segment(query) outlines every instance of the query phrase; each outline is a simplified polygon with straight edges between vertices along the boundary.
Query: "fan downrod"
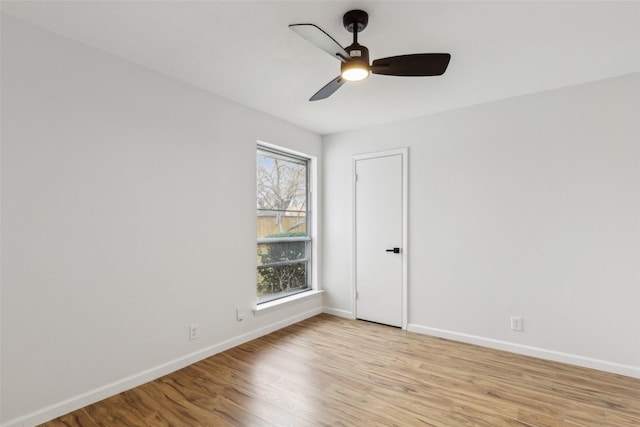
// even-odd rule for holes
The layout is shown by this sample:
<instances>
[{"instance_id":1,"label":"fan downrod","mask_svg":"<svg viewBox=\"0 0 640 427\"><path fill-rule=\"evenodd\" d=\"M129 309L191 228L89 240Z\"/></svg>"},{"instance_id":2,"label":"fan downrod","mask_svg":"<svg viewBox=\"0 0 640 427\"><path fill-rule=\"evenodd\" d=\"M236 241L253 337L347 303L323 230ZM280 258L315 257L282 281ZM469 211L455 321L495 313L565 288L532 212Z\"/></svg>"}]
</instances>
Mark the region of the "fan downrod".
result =
<instances>
[{"instance_id":1,"label":"fan downrod","mask_svg":"<svg viewBox=\"0 0 640 427\"><path fill-rule=\"evenodd\" d=\"M352 33L356 32L355 33L363 31L366 27L368 23L368 16L367 12L360 10L351 10L344 14L343 19L343 24L346 30Z\"/></svg>"}]
</instances>

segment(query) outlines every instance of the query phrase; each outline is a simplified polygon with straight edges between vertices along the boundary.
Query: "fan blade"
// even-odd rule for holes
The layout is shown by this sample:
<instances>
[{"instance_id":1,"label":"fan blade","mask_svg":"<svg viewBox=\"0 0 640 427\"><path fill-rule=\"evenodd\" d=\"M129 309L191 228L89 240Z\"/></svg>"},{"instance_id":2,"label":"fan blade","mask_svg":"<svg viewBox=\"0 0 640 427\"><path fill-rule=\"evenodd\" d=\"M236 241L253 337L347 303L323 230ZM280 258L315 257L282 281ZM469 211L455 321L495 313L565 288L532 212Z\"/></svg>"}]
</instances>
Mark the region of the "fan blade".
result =
<instances>
[{"instance_id":1,"label":"fan blade","mask_svg":"<svg viewBox=\"0 0 640 427\"><path fill-rule=\"evenodd\" d=\"M293 24L288 27L308 41L326 52L332 56L344 62L350 58L349 54L341 46L338 42L320 28L313 24Z\"/></svg>"},{"instance_id":2,"label":"fan blade","mask_svg":"<svg viewBox=\"0 0 640 427\"><path fill-rule=\"evenodd\" d=\"M329 97L343 85L345 81L340 75L327 84L309 99L309 101L315 101L324 99Z\"/></svg>"},{"instance_id":3,"label":"fan blade","mask_svg":"<svg viewBox=\"0 0 640 427\"><path fill-rule=\"evenodd\" d=\"M442 75L446 70L450 60L451 55L447 53L429 53L427 54L417 54L405 55L383 58L373 61L371 68L373 74L377 74L399 76L435 76Z\"/></svg>"}]
</instances>

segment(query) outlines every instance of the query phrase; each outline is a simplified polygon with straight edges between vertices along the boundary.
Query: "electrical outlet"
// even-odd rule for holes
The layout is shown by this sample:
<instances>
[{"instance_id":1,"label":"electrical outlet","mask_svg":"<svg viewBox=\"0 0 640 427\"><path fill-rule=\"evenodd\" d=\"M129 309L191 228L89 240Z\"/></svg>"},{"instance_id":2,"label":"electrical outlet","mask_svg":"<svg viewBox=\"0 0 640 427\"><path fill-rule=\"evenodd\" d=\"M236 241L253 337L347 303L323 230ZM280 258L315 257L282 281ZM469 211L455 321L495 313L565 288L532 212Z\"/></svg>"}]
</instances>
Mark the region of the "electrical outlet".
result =
<instances>
[{"instance_id":1,"label":"electrical outlet","mask_svg":"<svg viewBox=\"0 0 640 427\"><path fill-rule=\"evenodd\" d=\"M244 320L245 314L245 310L242 308L238 307L236 310L236 317L237 321L241 321Z\"/></svg>"},{"instance_id":2,"label":"electrical outlet","mask_svg":"<svg viewBox=\"0 0 640 427\"><path fill-rule=\"evenodd\" d=\"M189 328L189 339L191 340L195 340L199 338L200 334L199 328L199 324L195 323L196 324L191 324Z\"/></svg>"},{"instance_id":3,"label":"electrical outlet","mask_svg":"<svg viewBox=\"0 0 640 427\"><path fill-rule=\"evenodd\" d=\"M523 331L523 321L522 317L515 316L511 316L511 330L519 332Z\"/></svg>"}]
</instances>

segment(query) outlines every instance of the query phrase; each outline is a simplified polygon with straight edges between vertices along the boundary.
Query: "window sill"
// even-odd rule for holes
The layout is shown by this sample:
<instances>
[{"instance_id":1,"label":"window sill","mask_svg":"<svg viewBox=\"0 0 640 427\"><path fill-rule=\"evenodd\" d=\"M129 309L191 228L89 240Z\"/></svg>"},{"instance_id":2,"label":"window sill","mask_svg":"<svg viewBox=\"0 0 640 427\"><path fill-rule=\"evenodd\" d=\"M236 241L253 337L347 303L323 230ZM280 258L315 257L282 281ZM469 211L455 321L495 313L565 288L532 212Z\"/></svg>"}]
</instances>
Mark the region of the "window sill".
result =
<instances>
[{"instance_id":1,"label":"window sill","mask_svg":"<svg viewBox=\"0 0 640 427\"><path fill-rule=\"evenodd\" d=\"M257 316L276 310L300 301L309 299L325 292L322 290L312 290L297 294L291 296L268 302L258 305L253 311L255 316Z\"/></svg>"}]
</instances>

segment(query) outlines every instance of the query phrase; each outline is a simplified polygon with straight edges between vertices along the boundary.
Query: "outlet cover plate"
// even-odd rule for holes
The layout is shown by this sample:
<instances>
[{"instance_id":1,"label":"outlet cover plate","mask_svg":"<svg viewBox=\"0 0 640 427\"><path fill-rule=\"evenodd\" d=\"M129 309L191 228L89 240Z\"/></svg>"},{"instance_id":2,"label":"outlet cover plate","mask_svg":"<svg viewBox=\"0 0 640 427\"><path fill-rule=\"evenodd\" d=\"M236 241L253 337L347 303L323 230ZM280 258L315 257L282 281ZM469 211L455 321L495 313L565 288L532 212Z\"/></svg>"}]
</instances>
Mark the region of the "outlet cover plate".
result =
<instances>
[{"instance_id":1,"label":"outlet cover plate","mask_svg":"<svg viewBox=\"0 0 640 427\"><path fill-rule=\"evenodd\" d=\"M523 331L523 321L522 317L516 316L511 316L511 329L512 331L521 332Z\"/></svg>"},{"instance_id":2,"label":"outlet cover plate","mask_svg":"<svg viewBox=\"0 0 640 427\"><path fill-rule=\"evenodd\" d=\"M200 334L199 328L199 324L195 323L196 324L191 324L189 328L189 339L191 340L195 340L199 338Z\"/></svg>"}]
</instances>

